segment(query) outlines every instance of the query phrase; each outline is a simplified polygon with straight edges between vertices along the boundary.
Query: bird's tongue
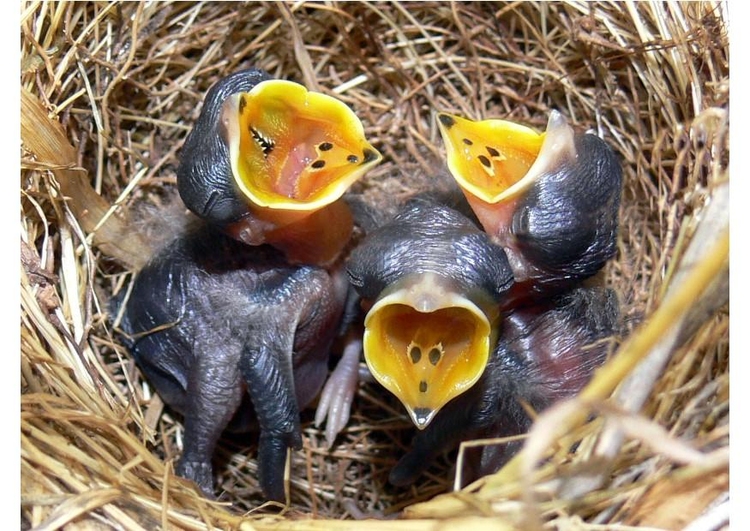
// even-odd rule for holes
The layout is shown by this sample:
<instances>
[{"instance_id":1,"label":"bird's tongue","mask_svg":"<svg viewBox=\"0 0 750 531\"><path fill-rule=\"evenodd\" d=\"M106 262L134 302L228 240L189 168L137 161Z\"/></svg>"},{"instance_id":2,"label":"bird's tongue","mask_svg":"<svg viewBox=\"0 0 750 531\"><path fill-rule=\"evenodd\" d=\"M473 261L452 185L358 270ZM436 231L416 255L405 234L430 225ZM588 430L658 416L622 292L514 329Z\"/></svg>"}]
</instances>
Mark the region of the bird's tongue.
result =
<instances>
[{"instance_id":1,"label":"bird's tongue","mask_svg":"<svg viewBox=\"0 0 750 531\"><path fill-rule=\"evenodd\" d=\"M316 157L316 152L312 143L300 143L291 148L286 159L282 165L279 174L279 178L276 185L276 191L280 194L293 199L302 200L306 199L311 193L315 184L314 179L309 172L304 171Z\"/></svg>"}]
</instances>

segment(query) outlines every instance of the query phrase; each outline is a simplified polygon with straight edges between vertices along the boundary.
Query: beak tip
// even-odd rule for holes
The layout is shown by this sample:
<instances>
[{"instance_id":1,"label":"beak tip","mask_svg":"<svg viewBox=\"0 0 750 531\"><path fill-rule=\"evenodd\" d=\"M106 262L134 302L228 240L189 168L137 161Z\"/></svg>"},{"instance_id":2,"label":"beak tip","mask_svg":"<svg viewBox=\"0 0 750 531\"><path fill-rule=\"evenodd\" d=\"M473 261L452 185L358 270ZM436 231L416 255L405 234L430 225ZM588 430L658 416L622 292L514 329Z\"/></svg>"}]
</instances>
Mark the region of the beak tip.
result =
<instances>
[{"instance_id":1,"label":"beak tip","mask_svg":"<svg viewBox=\"0 0 750 531\"><path fill-rule=\"evenodd\" d=\"M422 407L411 409L411 414L413 422L419 430L423 430L429 425L433 418L436 412L436 410L430 408Z\"/></svg>"}]
</instances>

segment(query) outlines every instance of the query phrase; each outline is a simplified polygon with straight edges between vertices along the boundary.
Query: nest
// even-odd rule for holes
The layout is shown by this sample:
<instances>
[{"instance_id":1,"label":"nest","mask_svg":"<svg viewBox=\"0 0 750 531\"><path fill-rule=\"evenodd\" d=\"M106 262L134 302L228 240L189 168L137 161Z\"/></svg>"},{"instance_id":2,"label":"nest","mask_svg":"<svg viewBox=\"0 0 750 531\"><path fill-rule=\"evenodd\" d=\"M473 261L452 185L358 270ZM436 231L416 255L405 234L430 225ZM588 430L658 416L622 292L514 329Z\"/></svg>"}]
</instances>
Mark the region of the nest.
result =
<instances>
[{"instance_id":1,"label":"nest","mask_svg":"<svg viewBox=\"0 0 750 531\"><path fill-rule=\"evenodd\" d=\"M22 2L21 305L21 528L47 529L371 528L374 522L340 520L397 517L387 528L431 529L440 523L498 529L619 526L714 529L728 526L729 365L728 258L728 49L726 4L720 3L571 3L342 3ZM360 385L349 425L330 450L308 412L303 415L304 449L293 456L291 506L264 505L256 479L253 442L229 437L219 446L219 500L207 501L171 472L183 435L180 420L164 408L117 339L107 315L107 299L126 286L148 255L142 234L129 223L140 204L160 208L173 196L179 151L208 87L226 74L252 66L340 98L355 110L385 161L354 190L386 208L425 186L422 176L443 168L444 153L434 117L437 109L476 118L500 117L543 129L550 109L560 109L578 129L593 129L621 155L625 176L618 257L606 268L607 282L621 294L625 327L614 354L582 394L539 415L522 452L497 473L454 493L450 477L463 453L446 456L414 488L398 490L386 484L388 472L407 447L413 431L399 406L375 385Z\"/></svg>"}]
</instances>

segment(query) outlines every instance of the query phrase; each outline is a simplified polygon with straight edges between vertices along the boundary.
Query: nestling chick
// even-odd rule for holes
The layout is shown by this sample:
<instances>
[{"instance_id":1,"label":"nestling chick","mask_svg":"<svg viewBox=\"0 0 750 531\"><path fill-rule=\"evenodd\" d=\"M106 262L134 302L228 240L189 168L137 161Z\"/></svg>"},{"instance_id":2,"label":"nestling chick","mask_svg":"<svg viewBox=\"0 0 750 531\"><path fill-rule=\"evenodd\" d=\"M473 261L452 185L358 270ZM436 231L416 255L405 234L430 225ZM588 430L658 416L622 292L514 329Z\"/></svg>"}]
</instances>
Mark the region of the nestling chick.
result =
<instances>
[{"instance_id":1,"label":"nestling chick","mask_svg":"<svg viewBox=\"0 0 750 531\"><path fill-rule=\"evenodd\" d=\"M251 247L210 226L204 225L163 249L137 276L128 300L115 299L113 313L122 312L121 330L129 337L127 344L140 368L167 404L184 415L184 447L175 472L193 481L209 496L213 495L212 455L219 436L234 418L234 430L247 430L252 414L238 409L249 395L260 431L258 455L259 479L264 494L271 500L285 500L283 476L288 448L301 448L299 411L317 395L326 377L331 344L339 330L348 289L345 273L316 267L289 265L281 252L267 245Z\"/></svg>"},{"instance_id":2,"label":"nestling chick","mask_svg":"<svg viewBox=\"0 0 750 531\"><path fill-rule=\"evenodd\" d=\"M326 377L330 346L338 331L350 289L339 259L352 234L353 216L340 196L382 157L365 139L362 124L346 105L332 97L308 91L299 84L272 79L262 70L250 69L222 78L208 92L201 112L182 149L177 176L178 191L186 206L208 225L181 237L156 255L139 273L123 311L122 330L132 338L129 345L138 365L165 401L185 417L184 450L175 471L196 483L207 494L213 494L211 460L216 441L238 411L246 394L251 398L260 428L259 481L268 499L284 500L283 472L288 448L300 448L299 410L316 396ZM247 428L242 410L234 428Z\"/></svg>"},{"instance_id":3,"label":"nestling chick","mask_svg":"<svg viewBox=\"0 0 750 531\"><path fill-rule=\"evenodd\" d=\"M446 146L448 166L481 223L494 240L505 248L515 277L514 299L546 295L574 285L598 272L615 253L622 182L621 166L615 154L605 142L593 134L576 134L559 111L552 111L546 132L540 133L521 125L501 120L474 121L444 113L438 115L439 126Z\"/></svg>"},{"instance_id":4,"label":"nestling chick","mask_svg":"<svg viewBox=\"0 0 750 531\"><path fill-rule=\"evenodd\" d=\"M366 315L363 342L365 359L374 378L401 400L418 429L425 429L444 405L473 386L483 373L489 354L494 347L499 315L499 305L513 283L512 274L504 251L466 217L449 208L425 199L414 199L389 223L370 233L352 253L347 266L351 282L362 298L373 304Z\"/></svg>"},{"instance_id":5,"label":"nestling chick","mask_svg":"<svg viewBox=\"0 0 750 531\"><path fill-rule=\"evenodd\" d=\"M499 333L499 340L488 361L487 367L476 385L444 407L428 428L416 435L412 448L399 462L390 474L390 482L396 485L406 485L415 481L437 456L458 446L461 441L483 438L505 437L525 433L533 422L525 407L539 412L556 401L577 394L591 377L594 371L605 359L608 352L608 343L602 340L616 333L619 317L619 305L616 294L611 289L579 287L533 306L515 310L503 318ZM521 442L488 446L473 451L472 470L463 477L471 480L496 471L519 450Z\"/></svg>"}]
</instances>

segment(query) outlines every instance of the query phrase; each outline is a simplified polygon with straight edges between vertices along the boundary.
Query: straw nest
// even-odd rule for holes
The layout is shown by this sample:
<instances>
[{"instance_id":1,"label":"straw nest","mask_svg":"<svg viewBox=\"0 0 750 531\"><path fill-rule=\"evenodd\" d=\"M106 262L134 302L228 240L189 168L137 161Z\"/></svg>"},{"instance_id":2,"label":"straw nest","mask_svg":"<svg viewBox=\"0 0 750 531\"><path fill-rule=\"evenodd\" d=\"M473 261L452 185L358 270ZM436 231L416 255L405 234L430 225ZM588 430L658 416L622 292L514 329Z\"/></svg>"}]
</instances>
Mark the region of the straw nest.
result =
<instances>
[{"instance_id":1,"label":"straw nest","mask_svg":"<svg viewBox=\"0 0 750 531\"><path fill-rule=\"evenodd\" d=\"M23 529L277 528L429 529L462 524L478 529L643 527L713 529L727 526L729 410L728 320L728 47L725 3L340 3L22 2L21 341L21 509ZM353 108L386 160L354 190L387 207L426 185L422 176L442 169L444 152L434 120L437 109L474 117L503 117L544 129L549 109L561 109L579 129L593 128L622 155L625 177L619 254L605 273L623 302L624 329L611 358L581 395L540 415L521 454L497 474L454 493L451 479L457 456L448 455L415 487L399 491L386 484L387 473L408 444L413 431L396 403L375 386L361 385L348 427L330 450L307 412L303 417L304 449L292 457L290 507L261 506L252 439L228 438L219 448L219 502L205 501L171 471L181 443L181 421L164 408L117 339L106 310L110 295L126 287L148 253L143 235L131 225L142 205L163 206L173 194L179 151L208 87L220 77L251 65L339 97ZM399 515L397 521L350 520Z\"/></svg>"}]
</instances>

